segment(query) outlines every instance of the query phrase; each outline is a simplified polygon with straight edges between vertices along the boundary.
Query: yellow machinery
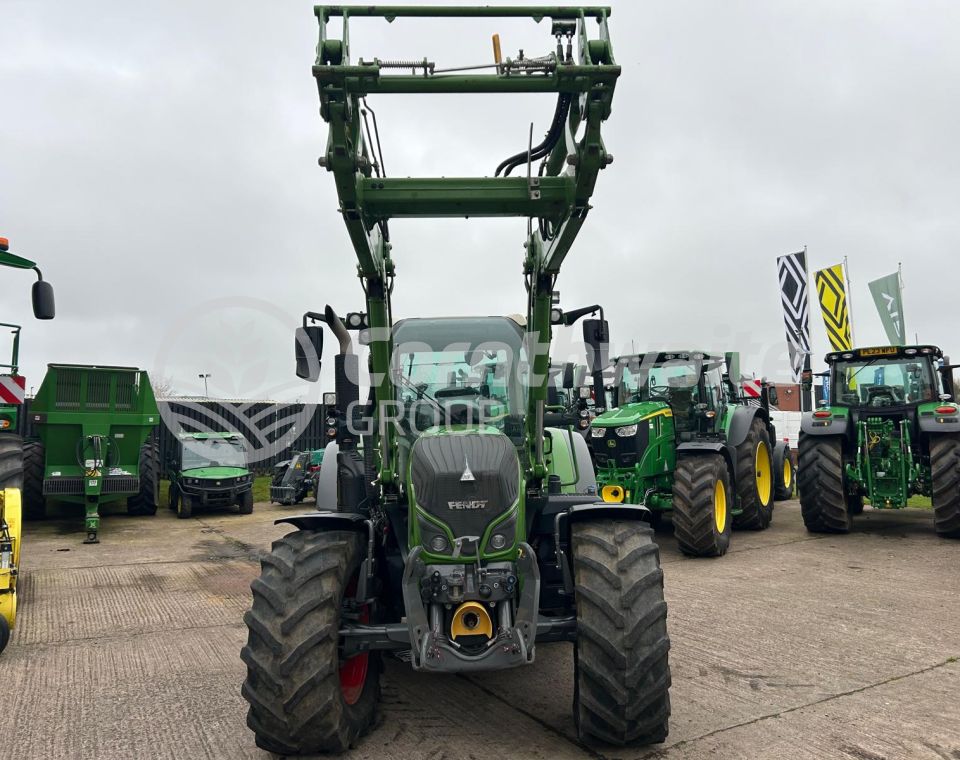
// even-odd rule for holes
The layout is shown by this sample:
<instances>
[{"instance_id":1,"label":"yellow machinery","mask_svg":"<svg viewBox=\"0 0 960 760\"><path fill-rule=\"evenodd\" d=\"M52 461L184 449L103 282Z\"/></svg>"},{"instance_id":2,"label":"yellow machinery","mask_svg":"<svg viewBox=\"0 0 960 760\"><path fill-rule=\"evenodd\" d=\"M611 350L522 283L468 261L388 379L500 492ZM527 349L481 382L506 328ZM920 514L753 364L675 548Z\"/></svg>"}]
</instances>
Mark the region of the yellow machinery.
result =
<instances>
[{"instance_id":1,"label":"yellow machinery","mask_svg":"<svg viewBox=\"0 0 960 760\"><path fill-rule=\"evenodd\" d=\"M16 589L18 573L21 538L21 491L16 488L0 489L0 653L6 647L15 624L16 614Z\"/></svg>"}]
</instances>

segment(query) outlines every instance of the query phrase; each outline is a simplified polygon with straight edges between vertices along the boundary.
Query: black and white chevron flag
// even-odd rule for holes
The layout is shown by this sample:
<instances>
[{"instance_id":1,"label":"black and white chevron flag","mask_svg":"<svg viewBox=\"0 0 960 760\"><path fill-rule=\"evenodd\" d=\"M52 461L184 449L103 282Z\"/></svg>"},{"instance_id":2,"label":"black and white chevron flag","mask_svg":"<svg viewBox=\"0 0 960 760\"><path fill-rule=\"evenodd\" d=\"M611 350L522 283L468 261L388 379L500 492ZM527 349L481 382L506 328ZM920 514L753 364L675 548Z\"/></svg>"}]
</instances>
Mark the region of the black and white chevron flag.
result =
<instances>
[{"instance_id":1,"label":"black and white chevron flag","mask_svg":"<svg viewBox=\"0 0 960 760\"><path fill-rule=\"evenodd\" d=\"M810 354L809 301L808 296L807 271L804 251L778 257L778 271L787 341L794 382L799 382L805 357Z\"/></svg>"}]
</instances>

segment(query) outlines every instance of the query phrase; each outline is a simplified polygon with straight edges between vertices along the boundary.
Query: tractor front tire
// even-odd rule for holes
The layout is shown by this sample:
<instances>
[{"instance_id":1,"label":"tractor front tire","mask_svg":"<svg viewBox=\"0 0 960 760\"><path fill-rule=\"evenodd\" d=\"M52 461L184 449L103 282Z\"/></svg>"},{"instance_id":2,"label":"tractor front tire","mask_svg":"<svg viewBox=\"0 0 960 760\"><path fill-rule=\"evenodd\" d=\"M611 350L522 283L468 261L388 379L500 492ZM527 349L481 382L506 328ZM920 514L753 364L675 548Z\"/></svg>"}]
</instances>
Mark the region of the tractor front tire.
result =
<instances>
[{"instance_id":1,"label":"tractor front tire","mask_svg":"<svg viewBox=\"0 0 960 760\"><path fill-rule=\"evenodd\" d=\"M188 494L180 493L177 499L176 506L176 514L179 519L188 519L192 516L194 497Z\"/></svg>"},{"instance_id":2,"label":"tractor front tire","mask_svg":"<svg viewBox=\"0 0 960 760\"><path fill-rule=\"evenodd\" d=\"M774 472L769 433L762 419L754 417L745 440L737 447L736 476L735 484L741 510L740 514L733 518L734 528L750 530L763 530L769 526L772 519L774 500Z\"/></svg>"},{"instance_id":3,"label":"tractor front tire","mask_svg":"<svg viewBox=\"0 0 960 760\"><path fill-rule=\"evenodd\" d=\"M952 435L937 435L930 438L930 456L932 480L932 504L934 511L934 522L936 532L943 537L960 538L960 436Z\"/></svg>"},{"instance_id":4,"label":"tractor front tire","mask_svg":"<svg viewBox=\"0 0 960 760\"><path fill-rule=\"evenodd\" d=\"M794 469L789 444L782 440L774 446L773 465L773 471L775 487L774 501L784 501L794 499L795 485Z\"/></svg>"},{"instance_id":5,"label":"tractor front tire","mask_svg":"<svg viewBox=\"0 0 960 760\"><path fill-rule=\"evenodd\" d=\"M728 550L732 523L730 515L732 504L729 473L725 459L720 454L695 454L678 456L674 474L673 497L673 518L674 532L683 553L693 556L722 556Z\"/></svg>"},{"instance_id":6,"label":"tractor front tire","mask_svg":"<svg viewBox=\"0 0 960 760\"><path fill-rule=\"evenodd\" d=\"M148 440L143 445L140 452L139 473L140 489L137 494L127 499L127 514L137 516L148 516L156 514L159 497L160 456L158 444L154 441Z\"/></svg>"},{"instance_id":7,"label":"tractor front tire","mask_svg":"<svg viewBox=\"0 0 960 760\"><path fill-rule=\"evenodd\" d=\"M26 441L23 445L23 513L25 519L34 520L43 519L46 515L46 503L43 491L45 452L43 443L39 441Z\"/></svg>"},{"instance_id":8,"label":"tractor front tire","mask_svg":"<svg viewBox=\"0 0 960 760\"><path fill-rule=\"evenodd\" d=\"M246 723L254 731L258 747L282 755L343 753L373 726L380 697L381 663L378 652L368 652L341 662L338 651L344 597L359 571L362 554L360 534L342 531L294 531L273 543L271 552L261 558L261 576L252 582L253 606L243 617L248 629L248 641L240 656L247 666L247 676L240 692L250 705Z\"/></svg>"},{"instance_id":9,"label":"tractor front tire","mask_svg":"<svg viewBox=\"0 0 960 760\"><path fill-rule=\"evenodd\" d=\"M670 646L666 625L667 607L663 594L663 576L653 532L644 522L599 520L572 525L572 541L578 632L574 653L575 672L574 717L580 739L622 746L662 742L667 738L670 712L669 689L671 682L668 654Z\"/></svg>"},{"instance_id":10,"label":"tractor front tire","mask_svg":"<svg viewBox=\"0 0 960 760\"><path fill-rule=\"evenodd\" d=\"M9 488L23 489L23 471L24 467L23 456L23 440L18 434L0 434L0 489Z\"/></svg>"},{"instance_id":11,"label":"tractor front tire","mask_svg":"<svg viewBox=\"0 0 960 760\"><path fill-rule=\"evenodd\" d=\"M254 507L254 502L252 489L242 493L239 498L238 502L239 512L241 514L252 514Z\"/></svg>"},{"instance_id":12,"label":"tractor front tire","mask_svg":"<svg viewBox=\"0 0 960 760\"><path fill-rule=\"evenodd\" d=\"M844 480L844 464L841 438L835 436L825 437L805 435L801 433L799 444L799 486L801 511L804 523L809 532L820 533L845 533L850 530L851 520Z\"/></svg>"}]
</instances>

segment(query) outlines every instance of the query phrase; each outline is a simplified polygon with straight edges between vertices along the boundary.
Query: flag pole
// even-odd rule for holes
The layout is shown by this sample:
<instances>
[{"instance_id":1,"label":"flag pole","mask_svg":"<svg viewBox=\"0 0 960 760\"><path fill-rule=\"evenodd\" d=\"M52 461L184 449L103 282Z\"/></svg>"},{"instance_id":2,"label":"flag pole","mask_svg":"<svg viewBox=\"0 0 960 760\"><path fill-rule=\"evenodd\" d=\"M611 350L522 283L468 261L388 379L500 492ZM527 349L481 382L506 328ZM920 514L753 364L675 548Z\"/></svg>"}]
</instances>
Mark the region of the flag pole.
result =
<instances>
[{"instance_id":1,"label":"flag pole","mask_svg":"<svg viewBox=\"0 0 960 760\"><path fill-rule=\"evenodd\" d=\"M814 390L812 380L812 368L811 364L812 348L812 338L806 347L804 361L801 373L801 377L807 373L811 380L809 388L804 392L802 381L800 391L801 397L801 412L808 412L814 409L813 402ZM807 251L807 245L805 244L803 249L804 255L804 274L807 280L806 284L807 300L807 312L809 315L810 309L810 294Z\"/></svg>"},{"instance_id":2,"label":"flag pole","mask_svg":"<svg viewBox=\"0 0 960 760\"><path fill-rule=\"evenodd\" d=\"M903 341L906 342L906 336L907 334L905 322L905 312L903 294L904 288L902 274L902 262L898 262L898 282L899 294L900 316L902 328Z\"/></svg>"},{"instance_id":3,"label":"flag pole","mask_svg":"<svg viewBox=\"0 0 960 760\"><path fill-rule=\"evenodd\" d=\"M849 276L848 257L844 255L843 264L844 274L846 279L847 291L846 296L848 316L848 320L850 327L852 347L855 347L856 345L852 307L852 289Z\"/></svg>"}]
</instances>

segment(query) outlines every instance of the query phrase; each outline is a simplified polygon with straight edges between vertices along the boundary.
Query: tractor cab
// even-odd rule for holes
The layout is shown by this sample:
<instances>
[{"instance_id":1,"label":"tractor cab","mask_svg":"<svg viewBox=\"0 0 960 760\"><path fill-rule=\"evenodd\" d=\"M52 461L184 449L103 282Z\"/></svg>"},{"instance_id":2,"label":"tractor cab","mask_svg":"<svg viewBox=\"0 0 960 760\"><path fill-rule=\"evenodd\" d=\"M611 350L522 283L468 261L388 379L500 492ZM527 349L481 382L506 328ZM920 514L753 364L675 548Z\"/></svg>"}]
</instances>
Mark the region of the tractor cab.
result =
<instances>
[{"instance_id":1,"label":"tractor cab","mask_svg":"<svg viewBox=\"0 0 960 760\"><path fill-rule=\"evenodd\" d=\"M169 505L181 519L190 517L195 509L228 506L236 504L241 514L250 514L253 508L253 476L247 466L247 444L243 437L234 433L195 433L181 432L177 438L177 446L168 466L168 475L170 482Z\"/></svg>"}]
</instances>

